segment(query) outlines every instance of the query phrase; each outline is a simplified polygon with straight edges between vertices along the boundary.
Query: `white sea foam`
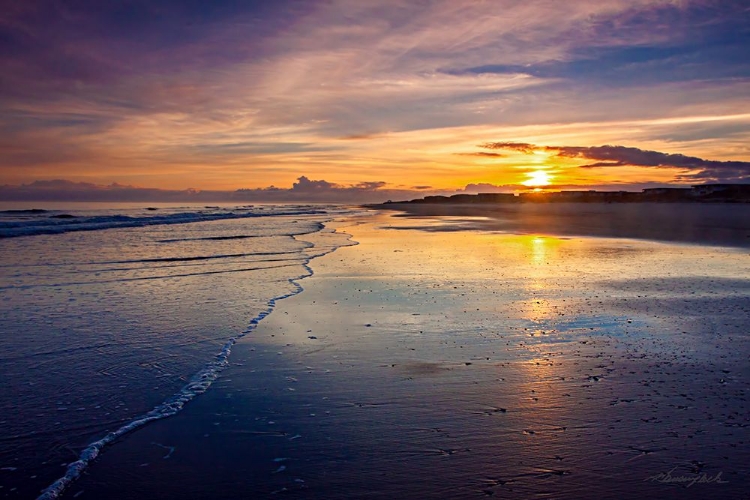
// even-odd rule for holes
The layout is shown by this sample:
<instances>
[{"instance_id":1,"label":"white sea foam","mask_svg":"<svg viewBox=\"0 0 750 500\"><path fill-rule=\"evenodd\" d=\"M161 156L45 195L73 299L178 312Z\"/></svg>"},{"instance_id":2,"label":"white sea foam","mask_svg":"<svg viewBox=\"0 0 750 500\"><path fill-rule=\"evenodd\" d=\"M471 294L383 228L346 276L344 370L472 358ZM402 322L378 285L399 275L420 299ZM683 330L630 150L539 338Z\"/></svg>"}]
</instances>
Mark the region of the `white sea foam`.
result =
<instances>
[{"instance_id":1,"label":"white sea foam","mask_svg":"<svg viewBox=\"0 0 750 500\"><path fill-rule=\"evenodd\" d=\"M0 238L5 238L46 234L59 234L68 232L140 227L156 225L166 225L259 217L326 214L326 210L308 207L275 207L265 210L240 207L233 209L218 209L150 215L139 212L131 214L121 213L102 215L92 215L38 210L24 210L18 211L12 210L0 212Z\"/></svg>"},{"instance_id":2,"label":"white sea foam","mask_svg":"<svg viewBox=\"0 0 750 500\"><path fill-rule=\"evenodd\" d=\"M291 292L276 296L268 300L266 309L250 320L248 327L237 335L228 339L218 354L197 373L189 381L181 390L155 407L149 412L134 419L100 439L89 444L81 453L78 460L68 465L65 474L44 490L37 500L49 500L59 498L65 489L80 476L87 467L97 458L104 448L123 436L153 421L169 417L177 413L189 402L209 388L228 364L228 359L234 346L238 340L252 332L263 319L273 311L278 301L295 295L303 291L303 287L297 281L313 275L313 270L308 264L313 258L335 251L336 246L308 258L301 264L306 273L288 279L288 283L294 288ZM284 470L286 466L280 465L278 472ZM298 435L289 439L297 439Z\"/></svg>"},{"instance_id":3,"label":"white sea foam","mask_svg":"<svg viewBox=\"0 0 750 500\"><path fill-rule=\"evenodd\" d=\"M0 457L12 457L19 473L6 475L5 488L16 488L20 495L31 498L46 486L41 498L56 498L114 440L152 421L173 415L194 397L206 391L225 366L233 345L269 314L278 300L301 292L298 280L310 275L309 261L346 244L345 237L323 227L323 223L352 210L330 206L278 206L227 208L105 208L70 205L57 210L0 211L0 267L0 367L10 376L7 390L0 394L0 410L7 416L3 420L4 439L0 441ZM84 450L53 485L51 480L59 473L51 464L66 460L64 449ZM52 434L60 446L49 446ZM68 213L74 218L53 218Z\"/></svg>"}]
</instances>

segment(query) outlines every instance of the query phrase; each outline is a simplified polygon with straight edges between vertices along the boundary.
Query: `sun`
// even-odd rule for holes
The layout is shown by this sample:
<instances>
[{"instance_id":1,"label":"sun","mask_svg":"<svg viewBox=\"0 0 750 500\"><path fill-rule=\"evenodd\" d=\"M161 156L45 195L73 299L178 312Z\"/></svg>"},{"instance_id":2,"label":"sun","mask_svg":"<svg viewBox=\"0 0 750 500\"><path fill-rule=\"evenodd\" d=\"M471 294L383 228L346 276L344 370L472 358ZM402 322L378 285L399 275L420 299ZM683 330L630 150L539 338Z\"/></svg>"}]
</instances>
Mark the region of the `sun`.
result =
<instances>
[{"instance_id":1,"label":"sun","mask_svg":"<svg viewBox=\"0 0 750 500\"><path fill-rule=\"evenodd\" d=\"M530 178L520 184L527 186L532 187L540 187L549 185L551 182L551 177L546 171L540 170L535 170L537 171L530 172L526 175Z\"/></svg>"}]
</instances>

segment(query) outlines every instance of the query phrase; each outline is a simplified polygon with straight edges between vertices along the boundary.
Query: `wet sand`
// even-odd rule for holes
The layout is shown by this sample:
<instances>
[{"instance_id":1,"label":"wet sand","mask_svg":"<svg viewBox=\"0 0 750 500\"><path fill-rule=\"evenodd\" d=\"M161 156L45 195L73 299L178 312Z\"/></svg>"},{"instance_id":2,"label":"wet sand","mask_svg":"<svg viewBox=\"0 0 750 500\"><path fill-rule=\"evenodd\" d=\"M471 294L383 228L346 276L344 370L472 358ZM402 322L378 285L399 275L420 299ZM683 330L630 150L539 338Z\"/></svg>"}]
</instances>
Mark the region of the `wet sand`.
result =
<instances>
[{"instance_id":1,"label":"wet sand","mask_svg":"<svg viewBox=\"0 0 750 500\"><path fill-rule=\"evenodd\" d=\"M744 203L530 203L508 204L403 204L395 203L382 206L387 209L403 211L405 216L458 216L475 218L466 222L466 227L497 231L623 238L630 238L739 247L750 247L750 204Z\"/></svg>"},{"instance_id":2,"label":"wet sand","mask_svg":"<svg viewBox=\"0 0 750 500\"><path fill-rule=\"evenodd\" d=\"M553 498L557 499L698 498L745 498L750 482L750 416L747 399L750 308L750 264L745 250L629 240L505 234L467 230L463 219L404 219L383 215L338 225L360 243L313 261L314 277L301 281L305 292L278 303L276 310L234 348L230 365L211 389L175 416L140 429L112 446L67 492L66 498L294 498L317 499L374 498Z\"/></svg>"}]
</instances>

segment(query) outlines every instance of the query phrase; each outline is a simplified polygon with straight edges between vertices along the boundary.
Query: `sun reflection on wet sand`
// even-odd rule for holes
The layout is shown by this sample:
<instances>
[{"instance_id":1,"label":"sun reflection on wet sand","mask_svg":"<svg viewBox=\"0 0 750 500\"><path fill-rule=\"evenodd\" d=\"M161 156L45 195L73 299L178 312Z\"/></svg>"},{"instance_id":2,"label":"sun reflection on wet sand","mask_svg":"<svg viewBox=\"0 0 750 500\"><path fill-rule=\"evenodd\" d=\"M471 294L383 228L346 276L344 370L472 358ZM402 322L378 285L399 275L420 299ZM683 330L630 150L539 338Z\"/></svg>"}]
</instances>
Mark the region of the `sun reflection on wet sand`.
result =
<instances>
[{"instance_id":1,"label":"sun reflection on wet sand","mask_svg":"<svg viewBox=\"0 0 750 500\"><path fill-rule=\"evenodd\" d=\"M307 498L393 497L474 498L478 496L581 499L620 498L622 490L641 498L687 498L684 491L643 479L676 466L689 472L692 459L704 464L707 472L723 471L732 478L721 490L695 490L699 496L739 493L750 475L742 464L750 461L741 444L750 438L742 416L748 371L747 303L750 284L735 277L750 275L746 254L732 250L625 240L569 238L457 230L462 218L409 220L381 216L338 225L360 243L314 261L315 276L304 283L305 292L281 302L249 338L239 343L220 387L174 418L196 429L194 447L210 458L212 449L241 458L251 451L259 466L236 480L261 492L303 490ZM223 492L207 473L186 479L180 475L186 459L178 453L143 472L138 481L156 486L167 476L189 481L194 491ZM155 424L148 441L169 442L169 429ZM285 473L266 474L264 464L278 469L277 457L287 457ZM117 464L115 448L101 460ZM96 485L84 484L86 491L96 492ZM195 416L212 415L205 423Z\"/></svg>"}]
</instances>

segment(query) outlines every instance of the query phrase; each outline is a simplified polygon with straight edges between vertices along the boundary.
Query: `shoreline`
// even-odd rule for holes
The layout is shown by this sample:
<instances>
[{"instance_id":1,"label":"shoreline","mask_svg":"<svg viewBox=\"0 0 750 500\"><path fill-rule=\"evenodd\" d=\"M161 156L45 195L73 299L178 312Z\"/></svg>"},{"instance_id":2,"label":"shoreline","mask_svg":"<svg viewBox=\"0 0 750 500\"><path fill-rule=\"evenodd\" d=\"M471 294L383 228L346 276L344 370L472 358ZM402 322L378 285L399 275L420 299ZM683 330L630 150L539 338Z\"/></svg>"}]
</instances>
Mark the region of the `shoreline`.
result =
<instances>
[{"instance_id":1,"label":"shoreline","mask_svg":"<svg viewBox=\"0 0 750 500\"><path fill-rule=\"evenodd\" d=\"M724 425L741 421L744 402L737 396L749 374L742 353L747 352L746 317L722 313L747 298L747 285L729 280L743 257L732 251L699 247L675 247L635 241L551 238L409 228L409 221L380 214L344 230L360 243L317 259L303 293L280 302L251 335L237 343L229 366L212 388L177 415L135 431L105 453L63 498L146 498L176 496L183 498L275 498L278 494L317 499L420 497L474 498L491 494L503 499L555 491L555 498L695 498L739 494L750 477L748 452L738 444L748 437L746 427ZM726 484L696 484L690 489L647 479L674 469L672 476L696 475L694 468L713 476L720 472ZM643 265L629 279L616 273L636 256ZM712 256L709 275L701 268L683 269L701 256ZM665 289L655 277L668 274L680 267L687 278L673 278ZM590 267L589 274L578 274L581 261ZM724 328L716 332L714 323L721 318ZM475 250L462 260L465 247ZM678 261L664 270L663 261Z\"/></svg>"},{"instance_id":2,"label":"shoreline","mask_svg":"<svg viewBox=\"0 0 750 500\"><path fill-rule=\"evenodd\" d=\"M424 217L441 216L464 217L484 217L485 220L464 221L464 228L513 233L532 233L567 236L589 236L611 238L630 238L655 241L750 248L750 204L651 203L529 203L507 204L409 204L391 203L367 206L375 210L402 212L404 217Z\"/></svg>"},{"instance_id":3,"label":"shoreline","mask_svg":"<svg viewBox=\"0 0 750 500\"><path fill-rule=\"evenodd\" d=\"M82 445L76 459L65 465L64 473L49 480L39 494L33 496L41 500L51 500L67 494L67 490L86 472L89 466L97 460L101 453L109 450L111 446L136 431L156 421L172 417L184 409L185 405L206 392L219 377L229 364L231 354L238 341L252 333L259 323L274 310L278 302L301 293L303 289L299 282L312 276L311 261L336 251L339 247L352 245L349 235L334 232L325 228L327 221L319 223L315 231L289 235L291 238L311 245L300 252L306 256L300 263L301 273L285 278L291 290L286 293L270 297L264 307L247 322L245 328L221 340L218 345L219 351L210 354L199 370L185 377L187 383L149 409L141 413L120 421L119 426Z\"/></svg>"}]
</instances>

